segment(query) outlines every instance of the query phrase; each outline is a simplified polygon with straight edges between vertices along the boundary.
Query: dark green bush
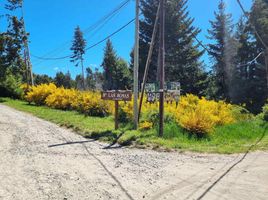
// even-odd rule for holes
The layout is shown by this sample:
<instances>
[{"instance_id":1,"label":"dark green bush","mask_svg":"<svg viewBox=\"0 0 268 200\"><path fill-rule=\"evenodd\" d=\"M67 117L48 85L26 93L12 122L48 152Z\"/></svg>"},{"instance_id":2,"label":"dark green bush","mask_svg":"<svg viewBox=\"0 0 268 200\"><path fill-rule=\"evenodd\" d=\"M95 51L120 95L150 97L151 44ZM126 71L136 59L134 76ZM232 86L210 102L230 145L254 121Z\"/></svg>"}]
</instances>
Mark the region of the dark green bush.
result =
<instances>
[{"instance_id":1,"label":"dark green bush","mask_svg":"<svg viewBox=\"0 0 268 200\"><path fill-rule=\"evenodd\" d=\"M17 75L17 76L14 75L8 70L6 73L5 77L0 80L0 96L5 97L17 98L21 98L23 94L23 90L20 88L21 82L21 77Z\"/></svg>"}]
</instances>

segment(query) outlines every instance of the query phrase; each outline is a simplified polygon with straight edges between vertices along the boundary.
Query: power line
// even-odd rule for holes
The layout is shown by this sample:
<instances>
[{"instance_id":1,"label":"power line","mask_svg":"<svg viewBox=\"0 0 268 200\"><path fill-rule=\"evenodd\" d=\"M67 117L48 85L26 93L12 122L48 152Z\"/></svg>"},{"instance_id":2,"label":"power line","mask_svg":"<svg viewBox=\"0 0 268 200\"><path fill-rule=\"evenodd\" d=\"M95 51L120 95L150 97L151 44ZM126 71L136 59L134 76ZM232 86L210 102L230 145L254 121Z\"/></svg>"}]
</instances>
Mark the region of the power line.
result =
<instances>
[{"instance_id":1,"label":"power line","mask_svg":"<svg viewBox=\"0 0 268 200\"><path fill-rule=\"evenodd\" d=\"M83 33L86 34L92 31L97 28L99 28L94 32L93 36L95 34L112 19L116 14L128 4L131 0L125 0L117 6L110 12L106 15L100 19L92 25L84 30ZM31 55L35 58L41 60L57 60L64 59L70 57L70 56L52 57L46 57L46 56L56 54L53 52L57 52L62 49L66 47L70 42L70 41L66 42L64 44L57 48L47 53L43 56L41 56ZM39 64L44 61L42 61L37 64Z\"/></svg>"},{"instance_id":2,"label":"power line","mask_svg":"<svg viewBox=\"0 0 268 200\"><path fill-rule=\"evenodd\" d=\"M131 20L127 23L112 33L107 36L103 39L94 44L89 47L85 49L86 51L91 49L102 43L111 37L115 35L121 31L133 22L134 22L136 18L135 18ZM61 57L52 58L48 58L40 57L32 54L30 54L34 57L41 60L60 60L68 58L69 58L73 55L68 55Z\"/></svg>"}]
</instances>

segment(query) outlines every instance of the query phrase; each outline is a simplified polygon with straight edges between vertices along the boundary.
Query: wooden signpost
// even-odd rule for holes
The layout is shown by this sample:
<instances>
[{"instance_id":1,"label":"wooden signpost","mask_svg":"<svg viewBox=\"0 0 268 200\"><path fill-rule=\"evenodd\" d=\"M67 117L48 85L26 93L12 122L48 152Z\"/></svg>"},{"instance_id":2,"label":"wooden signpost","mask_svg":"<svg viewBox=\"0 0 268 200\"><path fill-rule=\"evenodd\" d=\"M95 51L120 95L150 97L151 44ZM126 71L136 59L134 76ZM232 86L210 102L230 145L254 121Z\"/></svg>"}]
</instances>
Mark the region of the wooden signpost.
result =
<instances>
[{"instance_id":1,"label":"wooden signpost","mask_svg":"<svg viewBox=\"0 0 268 200\"><path fill-rule=\"evenodd\" d=\"M132 99L132 92L127 90L113 90L111 91L107 91L101 92L101 98L104 100L110 100L115 101L115 130L117 130L119 126L118 125L118 115L119 101L131 101Z\"/></svg>"}]
</instances>

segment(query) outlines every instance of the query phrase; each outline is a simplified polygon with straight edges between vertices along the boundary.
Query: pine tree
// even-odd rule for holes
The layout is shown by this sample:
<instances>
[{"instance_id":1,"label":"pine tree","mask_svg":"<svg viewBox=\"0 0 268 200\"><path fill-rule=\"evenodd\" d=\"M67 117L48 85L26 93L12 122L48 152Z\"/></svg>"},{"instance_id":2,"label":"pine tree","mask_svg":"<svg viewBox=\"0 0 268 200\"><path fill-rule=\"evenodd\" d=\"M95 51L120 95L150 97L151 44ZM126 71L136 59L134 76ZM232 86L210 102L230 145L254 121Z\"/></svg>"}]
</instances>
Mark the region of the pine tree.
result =
<instances>
[{"instance_id":1,"label":"pine tree","mask_svg":"<svg viewBox=\"0 0 268 200\"><path fill-rule=\"evenodd\" d=\"M117 57L112 44L111 40L107 40L106 45L104 52L104 58L101 66L103 67L103 79L104 77L103 88L105 90L110 90L115 89L114 86L114 82L112 74L113 74L116 68L117 61Z\"/></svg>"},{"instance_id":2,"label":"pine tree","mask_svg":"<svg viewBox=\"0 0 268 200\"><path fill-rule=\"evenodd\" d=\"M57 87L62 87L70 89L71 88L74 86L73 81L71 77L71 75L69 71L65 74L62 72L57 72L55 77L54 80L55 83Z\"/></svg>"},{"instance_id":3,"label":"pine tree","mask_svg":"<svg viewBox=\"0 0 268 200\"><path fill-rule=\"evenodd\" d=\"M23 1L24 0L7 0L7 4L5 6L6 9L12 11L13 11L17 9L22 7Z\"/></svg>"},{"instance_id":4,"label":"pine tree","mask_svg":"<svg viewBox=\"0 0 268 200\"><path fill-rule=\"evenodd\" d=\"M203 64L200 62L200 58L204 52L198 49L199 45L195 44L195 38L201 30L196 28L192 25L194 19L189 17L189 14L187 10L187 4L188 0L171 0L166 3L165 39L166 59L166 66L165 71L166 73L165 77L166 81L177 81L181 82L182 88L185 93L189 93L200 94L204 89L204 80L207 78L202 67ZM141 8L143 16L140 22L140 61L139 80L142 81L145 64L147 57L157 11L159 1L153 0L141 0ZM158 45L158 39L156 39L155 47L153 52L151 65L150 66L148 81L151 82L155 82L157 77L158 55L159 50ZM157 36L156 38L159 38L159 30Z\"/></svg>"},{"instance_id":5,"label":"pine tree","mask_svg":"<svg viewBox=\"0 0 268 200\"><path fill-rule=\"evenodd\" d=\"M127 62L121 58L117 59L116 68L113 74L114 86L114 88L118 90L122 90L131 89L131 74L129 69L128 66Z\"/></svg>"},{"instance_id":6,"label":"pine tree","mask_svg":"<svg viewBox=\"0 0 268 200\"><path fill-rule=\"evenodd\" d=\"M267 80L266 77L267 70L265 61L265 54L262 55L262 56L258 58L257 63L259 64L256 64L254 69L252 69L252 77L251 82L252 80L253 84L251 84L251 91L254 91L254 94L251 96L255 98L252 102L251 107L252 111L256 113L261 111L261 107L263 106L265 102L268 97ZM255 0L252 7L250 14L250 24L254 26L265 44L268 46L268 1L266 0ZM265 49L259 38L257 37L256 33L253 29L252 32L254 34L255 38L255 57L261 52L265 52ZM266 55L268 57L268 53L267 51Z\"/></svg>"},{"instance_id":7,"label":"pine tree","mask_svg":"<svg viewBox=\"0 0 268 200\"><path fill-rule=\"evenodd\" d=\"M85 90L85 86L84 69L84 57L86 45L86 42L84 38L83 39L83 34L78 25L74 33L74 38L73 43L71 49L73 51L73 55L71 58L71 62L74 62L77 67L80 63L81 65L82 71L81 75L82 79L82 86L83 90Z\"/></svg>"},{"instance_id":8,"label":"pine tree","mask_svg":"<svg viewBox=\"0 0 268 200\"><path fill-rule=\"evenodd\" d=\"M95 88L96 83L95 76L91 68L89 67L87 68L86 69L86 87L87 89L94 90Z\"/></svg>"},{"instance_id":9,"label":"pine tree","mask_svg":"<svg viewBox=\"0 0 268 200\"><path fill-rule=\"evenodd\" d=\"M210 55L213 60L213 67L212 76L214 76L213 80L216 81L212 84L215 86L215 94L210 95L217 99L225 99L230 100L230 90L232 77L232 71L235 53L236 52L235 43L232 33L233 26L232 23L232 18L231 14L226 14L225 5L224 1L221 0L218 6L218 12L215 12L215 21L210 21L211 25L211 30L208 30L209 36L207 37L216 43L209 44L209 49Z\"/></svg>"},{"instance_id":10,"label":"pine tree","mask_svg":"<svg viewBox=\"0 0 268 200\"><path fill-rule=\"evenodd\" d=\"M104 57L102 65L104 71L103 74L103 89L106 90L119 90L130 89L131 81L131 76L129 68L127 63L122 59L117 56L112 44L113 43L109 40L108 39L104 52Z\"/></svg>"}]
</instances>

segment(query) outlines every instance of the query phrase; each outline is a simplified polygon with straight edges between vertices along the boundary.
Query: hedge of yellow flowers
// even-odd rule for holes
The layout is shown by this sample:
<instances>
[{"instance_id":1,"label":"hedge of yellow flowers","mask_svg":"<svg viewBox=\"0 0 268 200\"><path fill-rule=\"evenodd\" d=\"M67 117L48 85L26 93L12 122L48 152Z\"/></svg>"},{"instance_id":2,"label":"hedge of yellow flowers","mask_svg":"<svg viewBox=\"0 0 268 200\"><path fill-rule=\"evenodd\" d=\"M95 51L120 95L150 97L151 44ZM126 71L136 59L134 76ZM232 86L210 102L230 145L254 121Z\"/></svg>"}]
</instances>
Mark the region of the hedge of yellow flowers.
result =
<instances>
[{"instance_id":1,"label":"hedge of yellow flowers","mask_svg":"<svg viewBox=\"0 0 268 200\"><path fill-rule=\"evenodd\" d=\"M198 97L190 94L182 96L178 105L165 103L165 112L173 116L176 123L191 132L198 133L210 133L216 125L217 126L228 124L235 122L235 118L233 112L233 106L222 101L217 102ZM37 105L46 105L53 108L67 110L74 110L92 116L105 116L113 114L114 110L114 106L112 101L105 101L101 99L100 92L92 92L90 91L84 92L73 89L65 89L62 87L58 88L52 83L48 84L43 84L29 88L31 89L26 93L25 98L28 102L33 102ZM132 121L133 115L133 101L129 102L120 102L120 110L125 113L128 119ZM151 104L144 102L142 109L142 115L153 111L157 112L159 103ZM152 128L152 122L148 118L147 121L142 121L141 126L142 129L148 129Z\"/></svg>"},{"instance_id":2,"label":"hedge of yellow flowers","mask_svg":"<svg viewBox=\"0 0 268 200\"><path fill-rule=\"evenodd\" d=\"M113 113L113 107L111 102L104 101L102 100L99 92L84 92L73 89L66 89L62 87L58 88L52 83L48 84L43 84L36 86L31 87L29 92L27 92L24 98L30 103L34 103L37 105L47 105L48 107L65 110L75 110L90 116L99 116L101 117L109 115Z\"/></svg>"},{"instance_id":3,"label":"hedge of yellow flowers","mask_svg":"<svg viewBox=\"0 0 268 200\"><path fill-rule=\"evenodd\" d=\"M217 102L215 101L207 100L204 98L200 98L196 96L191 94L186 95L181 97L177 107L175 103L171 104L165 103L165 112L170 114L174 117L176 122L182 127L193 133L198 133L202 134L207 133L211 133L211 132L215 126L219 126L228 124L233 123L236 121L235 117L233 113L233 106L222 101ZM143 103L142 114L151 111L157 111L158 107L158 103L153 104ZM133 102L125 104L126 103L121 104L122 108L127 114L130 117L132 117L132 110Z\"/></svg>"}]
</instances>

